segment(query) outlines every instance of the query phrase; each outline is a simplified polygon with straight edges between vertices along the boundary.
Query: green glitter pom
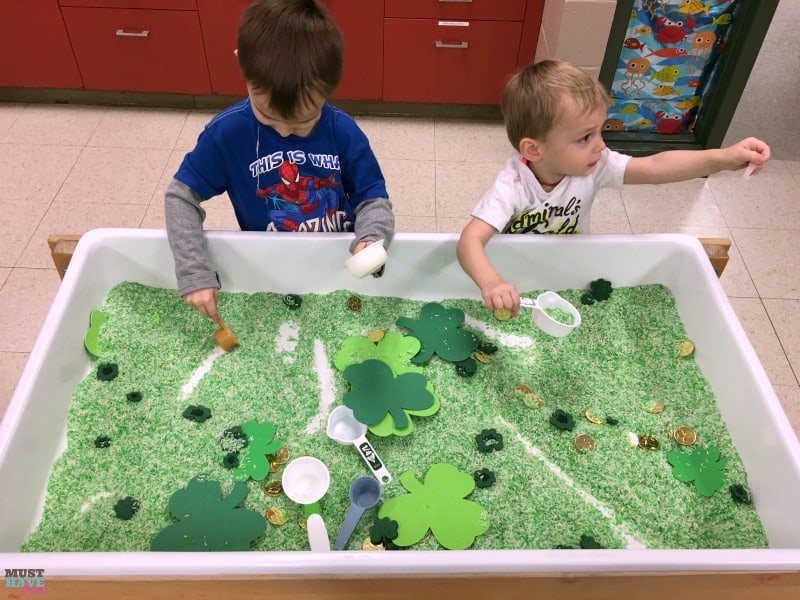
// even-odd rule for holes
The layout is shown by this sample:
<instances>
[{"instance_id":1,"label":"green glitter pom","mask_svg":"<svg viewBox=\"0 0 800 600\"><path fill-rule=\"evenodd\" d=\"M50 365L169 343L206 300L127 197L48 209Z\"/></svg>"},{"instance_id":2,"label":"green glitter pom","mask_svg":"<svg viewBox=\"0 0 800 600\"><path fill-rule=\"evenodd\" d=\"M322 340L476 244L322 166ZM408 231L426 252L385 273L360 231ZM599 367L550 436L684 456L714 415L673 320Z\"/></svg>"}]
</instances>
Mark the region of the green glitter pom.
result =
<instances>
[{"instance_id":1,"label":"green glitter pom","mask_svg":"<svg viewBox=\"0 0 800 600\"><path fill-rule=\"evenodd\" d=\"M493 471L485 468L484 469L476 470L473 474L473 478L477 487L482 489L490 487L496 482L496 477Z\"/></svg>"},{"instance_id":2,"label":"green glitter pom","mask_svg":"<svg viewBox=\"0 0 800 600\"><path fill-rule=\"evenodd\" d=\"M194 422L201 423L205 421L211 417L211 410L205 406L199 405L191 405L186 408L182 414L183 417Z\"/></svg>"},{"instance_id":3,"label":"green glitter pom","mask_svg":"<svg viewBox=\"0 0 800 600\"><path fill-rule=\"evenodd\" d=\"M550 416L549 421L552 425L560 429L568 431L573 430L575 423L572 415L560 409L556 409Z\"/></svg>"},{"instance_id":4,"label":"green glitter pom","mask_svg":"<svg viewBox=\"0 0 800 600\"><path fill-rule=\"evenodd\" d=\"M487 453L502 450L504 446L503 436L493 428L489 429L484 429L478 434L475 437L478 449L482 453Z\"/></svg>"},{"instance_id":5,"label":"green glitter pom","mask_svg":"<svg viewBox=\"0 0 800 600\"><path fill-rule=\"evenodd\" d=\"M96 373L97 379L104 381L110 381L116 378L118 374L118 368L117 364L113 363L101 363L98 367Z\"/></svg>"},{"instance_id":6,"label":"green glitter pom","mask_svg":"<svg viewBox=\"0 0 800 600\"><path fill-rule=\"evenodd\" d=\"M128 496L117 502L114 507L114 511L117 518L124 520L129 520L138 512L140 505L139 501L132 497Z\"/></svg>"}]
</instances>

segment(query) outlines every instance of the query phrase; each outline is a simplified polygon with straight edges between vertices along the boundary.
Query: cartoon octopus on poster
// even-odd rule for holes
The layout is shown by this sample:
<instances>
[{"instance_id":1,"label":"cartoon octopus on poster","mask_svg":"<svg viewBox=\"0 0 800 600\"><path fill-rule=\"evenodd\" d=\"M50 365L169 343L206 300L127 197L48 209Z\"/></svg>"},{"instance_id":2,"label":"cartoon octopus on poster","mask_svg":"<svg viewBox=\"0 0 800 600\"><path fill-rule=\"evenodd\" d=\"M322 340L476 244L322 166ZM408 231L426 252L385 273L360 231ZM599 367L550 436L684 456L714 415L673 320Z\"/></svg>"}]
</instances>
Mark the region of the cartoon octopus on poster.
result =
<instances>
[{"instance_id":1,"label":"cartoon octopus on poster","mask_svg":"<svg viewBox=\"0 0 800 600\"><path fill-rule=\"evenodd\" d=\"M277 229L287 231L299 231L303 223L315 219L320 219L335 211L338 204L337 193L332 189L341 184L335 180L335 173L324 179L301 175L297 164L285 159L278 169L279 183L258 190L257 194L265 198L268 208L269 217Z\"/></svg>"}]
</instances>

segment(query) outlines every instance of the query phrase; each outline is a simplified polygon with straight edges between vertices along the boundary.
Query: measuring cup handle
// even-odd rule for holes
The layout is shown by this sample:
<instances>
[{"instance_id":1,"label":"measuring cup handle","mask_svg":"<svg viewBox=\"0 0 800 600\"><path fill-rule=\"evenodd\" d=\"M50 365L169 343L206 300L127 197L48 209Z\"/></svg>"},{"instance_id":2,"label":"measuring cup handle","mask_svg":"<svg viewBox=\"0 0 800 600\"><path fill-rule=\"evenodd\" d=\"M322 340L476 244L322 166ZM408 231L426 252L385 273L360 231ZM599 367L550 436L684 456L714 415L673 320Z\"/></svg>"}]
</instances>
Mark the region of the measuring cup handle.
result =
<instances>
[{"instance_id":1,"label":"measuring cup handle","mask_svg":"<svg viewBox=\"0 0 800 600\"><path fill-rule=\"evenodd\" d=\"M314 513L307 518L306 524L309 543L311 551L330 551L330 544L326 526L320 514Z\"/></svg>"},{"instance_id":2,"label":"measuring cup handle","mask_svg":"<svg viewBox=\"0 0 800 600\"><path fill-rule=\"evenodd\" d=\"M532 308L538 308L539 306L538 302L534 299L522 297L520 299L520 306L522 307L534 309Z\"/></svg>"},{"instance_id":3,"label":"measuring cup handle","mask_svg":"<svg viewBox=\"0 0 800 600\"><path fill-rule=\"evenodd\" d=\"M390 482L392 478L389 472L380 459L377 453L366 438L362 436L353 441L354 445L363 459L379 482L384 485Z\"/></svg>"},{"instance_id":4,"label":"measuring cup handle","mask_svg":"<svg viewBox=\"0 0 800 600\"><path fill-rule=\"evenodd\" d=\"M364 508L351 504L346 514L345 519L341 527L333 546L333 550L343 550L346 546L365 510Z\"/></svg>"}]
</instances>

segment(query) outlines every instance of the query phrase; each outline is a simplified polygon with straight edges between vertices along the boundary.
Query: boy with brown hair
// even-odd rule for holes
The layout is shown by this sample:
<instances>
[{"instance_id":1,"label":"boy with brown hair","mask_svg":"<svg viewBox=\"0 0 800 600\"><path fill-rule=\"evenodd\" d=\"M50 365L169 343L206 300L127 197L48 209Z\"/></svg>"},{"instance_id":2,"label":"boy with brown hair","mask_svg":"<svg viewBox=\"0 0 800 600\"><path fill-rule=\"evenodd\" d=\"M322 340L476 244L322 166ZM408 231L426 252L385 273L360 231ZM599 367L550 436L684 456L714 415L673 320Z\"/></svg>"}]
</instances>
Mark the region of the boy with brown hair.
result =
<instances>
[{"instance_id":1,"label":"boy with brown hair","mask_svg":"<svg viewBox=\"0 0 800 600\"><path fill-rule=\"evenodd\" d=\"M516 287L503 279L488 260L484 247L495 233L588 233L591 206L597 191L605 187L622 188L623 184L660 184L706 176L718 171L750 167L755 174L769 161L770 150L766 143L751 137L723 149L667 151L644 157L632 157L607 149L601 135L611 98L602 85L569 63L547 60L526 67L514 75L507 84L501 106L508 137L516 151L473 211L472 218L461 233L457 248L458 259L463 269L479 287L487 309L510 309L515 316L519 314L520 300Z\"/></svg>"},{"instance_id":2,"label":"boy with brown hair","mask_svg":"<svg viewBox=\"0 0 800 600\"><path fill-rule=\"evenodd\" d=\"M257 0L244 11L239 28L236 54L247 86L248 98L219 113L207 124L194 149L186 155L165 194L166 229L174 260L179 291L188 304L218 323L217 301L220 282L205 258L203 231L203 201L227 191L242 231L353 231L355 235L350 250L354 253L382 238L388 246L394 234L394 217L381 170L366 137L352 118L326 102L341 79L343 39L329 12L315 0ZM281 260L274 256L264 256L264 260Z\"/></svg>"}]
</instances>

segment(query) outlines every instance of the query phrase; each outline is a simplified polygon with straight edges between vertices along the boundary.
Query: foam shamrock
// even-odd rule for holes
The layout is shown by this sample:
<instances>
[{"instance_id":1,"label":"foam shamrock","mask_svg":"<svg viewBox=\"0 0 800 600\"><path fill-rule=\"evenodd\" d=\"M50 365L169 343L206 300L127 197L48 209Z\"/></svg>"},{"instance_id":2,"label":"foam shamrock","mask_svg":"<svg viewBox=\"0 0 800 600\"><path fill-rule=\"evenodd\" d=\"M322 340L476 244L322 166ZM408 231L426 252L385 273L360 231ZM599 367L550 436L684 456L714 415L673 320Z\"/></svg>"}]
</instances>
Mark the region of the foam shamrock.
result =
<instances>
[{"instance_id":1,"label":"foam shamrock","mask_svg":"<svg viewBox=\"0 0 800 600\"><path fill-rule=\"evenodd\" d=\"M100 357L102 352L101 346L99 338L102 325L107 321L107 315L103 311L97 310L90 311L90 326L84 336L84 345L88 353L96 357Z\"/></svg>"},{"instance_id":2,"label":"foam shamrock","mask_svg":"<svg viewBox=\"0 0 800 600\"><path fill-rule=\"evenodd\" d=\"M240 480L251 478L257 481L263 480L269 472L269 462L267 455L278 451L282 445L281 441L273 439L276 429L274 425L269 422L259 423L254 419L241 424L242 433L247 436L247 446L242 449L239 458L239 463L233 474L235 479Z\"/></svg>"},{"instance_id":3,"label":"foam shamrock","mask_svg":"<svg viewBox=\"0 0 800 600\"><path fill-rule=\"evenodd\" d=\"M364 336L352 336L344 341L341 348L334 357L334 364L338 370L344 371L348 366L360 363L370 359L381 360L387 363L396 377L404 373L423 373L422 367L409 364L411 360L418 352L420 348L420 341L413 337L404 335L400 332L387 332L377 345ZM369 432L382 437L393 435L403 436L411 433L411 425L405 428L398 428L390 414L386 414L383 420L376 424L369 426ZM419 410L403 409L408 416L428 417L434 414L439 410L440 404L438 398L434 395L434 402L430 407ZM434 391L432 383L428 380L426 388L432 395Z\"/></svg>"},{"instance_id":4,"label":"foam shamrock","mask_svg":"<svg viewBox=\"0 0 800 600\"><path fill-rule=\"evenodd\" d=\"M590 282L590 295L593 300L602 301L607 300L611 295L613 289L610 281L601 278Z\"/></svg>"},{"instance_id":5,"label":"foam shamrock","mask_svg":"<svg viewBox=\"0 0 800 600\"><path fill-rule=\"evenodd\" d=\"M460 327L464 322L464 312L458 309L447 309L438 303L433 302L424 305L421 310L419 319L414 319L403 317L397 318L396 325L412 330L410 334L421 342L421 348L418 354L411 361L418 364L428 362L434 353L444 360L451 362L456 362L464 360L469 357L479 344L481 340L474 334Z\"/></svg>"},{"instance_id":6,"label":"foam shamrock","mask_svg":"<svg viewBox=\"0 0 800 600\"><path fill-rule=\"evenodd\" d=\"M266 527L266 519L259 513L248 509L236 508L245 498L250 490L245 482L236 482L231 492L227 497L223 497L220 485L217 481L200 476L189 481L186 487L175 492L169 500L169 510L178 522L168 526L159 532L151 543L150 550L155 551L240 551L249 550L251 542L262 534Z\"/></svg>"},{"instance_id":7,"label":"foam shamrock","mask_svg":"<svg viewBox=\"0 0 800 600\"><path fill-rule=\"evenodd\" d=\"M379 518L387 517L398 522L398 535L392 542L398 546L409 546L421 540L429 529L443 547L449 549L465 549L472 545L476 537L486 532L489 526L488 514L481 505L464 498L476 488L472 475L459 471L455 466L445 463L433 464L427 473L423 484L409 471L402 473L399 478L402 485L410 493L392 498L383 503L379 511Z\"/></svg>"},{"instance_id":8,"label":"foam shamrock","mask_svg":"<svg viewBox=\"0 0 800 600\"><path fill-rule=\"evenodd\" d=\"M417 373L403 373L396 378L388 364L379 360L372 359L350 366L344 370L344 377L351 385L351 389L343 395L343 403L352 409L357 420L368 425L378 424L389 414L392 418L396 427L401 430L411 429L411 421L404 409L413 410L429 409L434 403L434 397L427 388L428 382L424 375Z\"/></svg>"},{"instance_id":9,"label":"foam shamrock","mask_svg":"<svg viewBox=\"0 0 800 600\"><path fill-rule=\"evenodd\" d=\"M673 466L672 473L679 480L686 483L695 482L695 489L700 495L710 497L724 485L725 478L722 472L727 463L727 458L721 458L719 450L713 446L705 447L697 446L692 453L677 451L667 453L667 460Z\"/></svg>"}]
</instances>

